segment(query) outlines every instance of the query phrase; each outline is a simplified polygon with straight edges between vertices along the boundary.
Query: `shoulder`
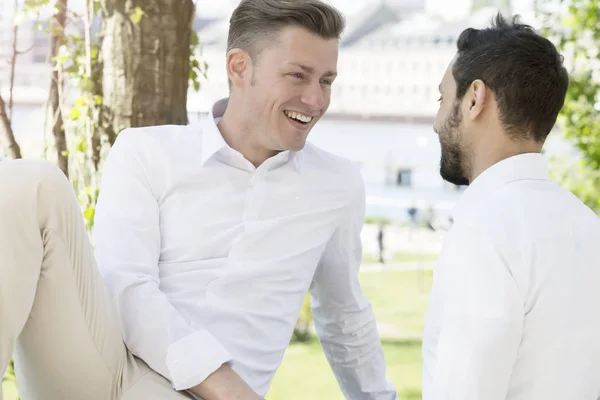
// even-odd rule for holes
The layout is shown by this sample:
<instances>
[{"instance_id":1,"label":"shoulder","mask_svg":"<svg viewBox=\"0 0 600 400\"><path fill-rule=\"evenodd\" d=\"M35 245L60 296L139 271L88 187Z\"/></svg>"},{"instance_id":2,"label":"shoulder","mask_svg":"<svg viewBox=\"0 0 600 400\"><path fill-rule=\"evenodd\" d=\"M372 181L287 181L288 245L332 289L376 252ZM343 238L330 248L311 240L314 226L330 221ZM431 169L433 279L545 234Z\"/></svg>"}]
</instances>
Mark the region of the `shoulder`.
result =
<instances>
[{"instance_id":1,"label":"shoulder","mask_svg":"<svg viewBox=\"0 0 600 400\"><path fill-rule=\"evenodd\" d=\"M126 148L132 150L136 148L149 151L158 149L167 150L171 148L188 145L195 143L202 130L200 124L192 124L190 125L164 125L143 127L129 128L125 129L119 133L113 147L118 148Z\"/></svg>"},{"instance_id":2,"label":"shoulder","mask_svg":"<svg viewBox=\"0 0 600 400\"><path fill-rule=\"evenodd\" d=\"M524 180L512 182L492 193L488 198L473 207L465 221L467 226L471 229L475 228L489 236L500 248L517 251L534 248L535 244L558 239L570 231L570 235L583 236L588 232L595 230L598 223L598 217L568 190L551 180Z\"/></svg>"}]
</instances>

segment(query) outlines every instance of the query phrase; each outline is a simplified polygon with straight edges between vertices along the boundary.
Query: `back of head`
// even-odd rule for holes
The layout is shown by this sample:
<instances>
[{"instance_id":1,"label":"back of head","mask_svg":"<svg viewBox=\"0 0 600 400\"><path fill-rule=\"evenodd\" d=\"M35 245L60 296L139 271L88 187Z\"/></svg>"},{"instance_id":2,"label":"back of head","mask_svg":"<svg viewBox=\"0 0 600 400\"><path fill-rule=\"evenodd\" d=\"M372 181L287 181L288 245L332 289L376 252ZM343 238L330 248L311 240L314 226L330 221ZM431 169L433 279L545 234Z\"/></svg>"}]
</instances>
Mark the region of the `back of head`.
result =
<instances>
[{"instance_id":1,"label":"back of head","mask_svg":"<svg viewBox=\"0 0 600 400\"><path fill-rule=\"evenodd\" d=\"M319 0L242 0L231 16L227 47L227 51L236 48L242 49L250 55L253 59L267 46L269 41L276 39L277 35L282 29L292 26L300 27L325 39L339 39L345 27L345 21L343 15L334 8Z\"/></svg>"},{"instance_id":2,"label":"back of head","mask_svg":"<svg viewBox=\"0 0 600 400\"><path fill-rule=\"evenodd\" d=\"M501 121L506 132L513 138L526 140L533 139L537 142L544 142L556 122L557 117L563 106L569 82L568 73L563 65L563 58L551 42L534 31L532 27L518 23L518 16L508 21L498 13L491 27L484 29L469 28L462 32L457 42L458 52L452 71L457 85L456 99L462 99L472 82L479 78L492 90L495 96Z\"/></svg>"}]
</instances>

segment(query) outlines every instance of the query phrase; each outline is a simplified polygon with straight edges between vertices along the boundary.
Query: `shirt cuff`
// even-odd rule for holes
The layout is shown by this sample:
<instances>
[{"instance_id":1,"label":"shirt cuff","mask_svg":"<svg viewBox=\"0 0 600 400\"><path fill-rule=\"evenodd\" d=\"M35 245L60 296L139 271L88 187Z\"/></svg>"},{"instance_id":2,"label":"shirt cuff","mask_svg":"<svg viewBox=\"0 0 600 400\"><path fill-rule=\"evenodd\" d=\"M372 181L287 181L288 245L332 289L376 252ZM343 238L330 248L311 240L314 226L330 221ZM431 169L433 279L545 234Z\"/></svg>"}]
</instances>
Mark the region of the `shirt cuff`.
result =
<instances>
[{"instance_id":1,"label":"shirt cuff","mask_svg":"<svg viewBox=\"0 0 600 400\"><path fill-rule=\"evenodd\" d=\"M167 352L166 363L170 376L172 385L175 390L186 390L200 384L206 379L222 365L232 361L232 357L222 345L206 330L200 330L186 336L170 345Z\"/></svg>"}]
</instances>

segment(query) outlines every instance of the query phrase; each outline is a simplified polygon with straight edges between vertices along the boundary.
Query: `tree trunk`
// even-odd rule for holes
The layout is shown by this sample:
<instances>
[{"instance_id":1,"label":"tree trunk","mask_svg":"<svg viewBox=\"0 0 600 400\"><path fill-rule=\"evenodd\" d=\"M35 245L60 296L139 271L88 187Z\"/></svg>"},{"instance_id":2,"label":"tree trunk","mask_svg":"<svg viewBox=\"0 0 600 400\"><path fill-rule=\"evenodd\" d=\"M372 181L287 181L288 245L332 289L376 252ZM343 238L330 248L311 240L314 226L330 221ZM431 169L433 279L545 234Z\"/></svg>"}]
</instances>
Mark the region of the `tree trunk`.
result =
<instances>
[{"instance_id":1,"label":"tree trunk","mask_svg":"<svg viewBox=\"0 0 600 400\"><path fill-rule=\"evenodd\" d=\"M0 96L0 130L2 133L3 140L5 144L8 159L18 159L22 158L20 148L14 136L11 123L6 111L6 105L1 95Z\"/></svg>"},{"instance_id":2,"label":"tree trunk","mask_svg":"<svg viewBox=\"0 0 600 400\"><path fill-rule=\"evenodd\" d=\"M105 132L115 134L126 128L168 124L187 124L187 98L190 64L190 46L192 31L192 24L195 8L193 0L103 0L103 16L105 27L102 46L103 85L103 118L111 125L105 128ZM138 7L143 12L139 21L139 16Z\"/></svg>"},{"instance_id":3,"label":"tree trunk","mask_svg":"<svg viewBox=\"0 0 600 400\"><path fill-rule=\"evenodd\" d=\"M68 178L69 175L69 163L62 111L60 91L62 88L62 84L57 66L54 59L58 52L59 48L63 42L66 19L67 4L67 0L58 0L56 4L57 12L51 22L51 57L53 68L50 91L50 102L52 113L52 132L55 139L55 145L57 154L58 166Z\"/></svg>"}]
</instances>

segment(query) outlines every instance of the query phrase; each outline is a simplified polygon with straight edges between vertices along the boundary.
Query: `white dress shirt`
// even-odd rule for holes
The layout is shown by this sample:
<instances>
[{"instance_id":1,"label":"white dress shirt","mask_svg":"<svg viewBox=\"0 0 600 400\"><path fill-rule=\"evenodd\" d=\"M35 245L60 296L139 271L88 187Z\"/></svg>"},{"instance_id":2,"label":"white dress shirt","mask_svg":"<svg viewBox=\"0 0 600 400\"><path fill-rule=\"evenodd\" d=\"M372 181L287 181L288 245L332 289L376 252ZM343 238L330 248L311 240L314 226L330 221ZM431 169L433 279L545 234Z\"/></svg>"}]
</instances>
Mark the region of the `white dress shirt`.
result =
<instances>
[{"instance_id":1,"label":"white dress shirt","mask_svg":"<svg viewBox=\"0 0 600 400\"><path fill-rule=\"evenodd\" d=\"M323 151L308 143L301 152L283 152L267 160L257 168L226 144L212 114L199 124L128 129L120 133L107 159L96 212L94 236L99 267L115 299L123 330L124 340L130 351L172 382L175 389L184 390L199 384L224 363L228 363L260 396L265 395L287 347L307 291L311 291L316 327L325 352L347 399L396 399L396 391L386 380L385 361L369 301L361 294L357 273L361 262L361 233L365 206L364 187L358 167L349 161Z\"/></svg>"},{"instance_id":2,"label":"white dress shirt","mask_svg":"<svg viewBox=\"0 0 600 400\"><path fill-rule=\"evenodd\" d=\"M484 172L468 187L456 207L454 225L447 235L435 269L434 282L427 313L423 351L423 400L596 400L600 393L600 219L569 192L550 179L542 154L524 154L501 161Z\"/></svg>"}]
</instances>

